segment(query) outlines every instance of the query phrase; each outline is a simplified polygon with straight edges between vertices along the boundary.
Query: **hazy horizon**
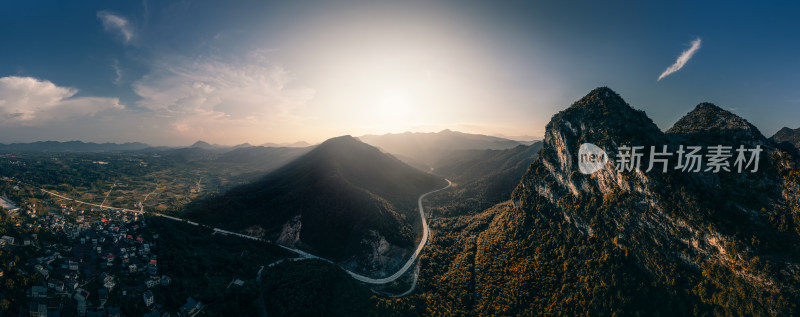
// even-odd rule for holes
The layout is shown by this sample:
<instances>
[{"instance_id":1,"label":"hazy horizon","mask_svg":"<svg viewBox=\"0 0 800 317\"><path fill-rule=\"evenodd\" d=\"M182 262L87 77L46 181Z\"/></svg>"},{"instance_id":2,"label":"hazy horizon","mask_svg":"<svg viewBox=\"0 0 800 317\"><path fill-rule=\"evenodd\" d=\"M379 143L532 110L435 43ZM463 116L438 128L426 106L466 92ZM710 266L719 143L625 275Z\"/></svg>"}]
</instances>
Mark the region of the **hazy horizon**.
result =
<instances>
[{"instance_id":1,"label":"hazy horizon","mask_svg":"<svg viewBox=\"0 0 800 317\"><path fill-rule=\"evenodd\" d=\"M191 146L198 142L205 142L211 145L228 146L234 146L246 144L253 146L260 146L266 144L288 145L300 143L307 143L310 145L315 145L323 142L329 139L351 134L345 134L343 135L334 135L317 141L297 140L293 141L279 142L268 141L255 143L246 141L234 143L220 143L210 142L206 140L200 139L183 144L153 144L137 140L117 142L109 141L92 141L76 139L65 139L59 140L51 139L47 139L28 141L20 141L0 142L0 144L29 143L54 141L57 142L66 142L77 141L89 143L115 143L119 144L126 143L144 143L150 146L183 147ZM525 135L521 136L508 136L500 134L484 134L488 136L502 138L519 142L524 142L541 141L542 137L529 136ZM350 135L357 138L365 136L393 134L416 133L439 133L448 130L455 132L474 134L479 134L449 129L445 129L438 131L407 131L395 133L377 134Z\"/></svg>"},{"instance_id":2,"label":"hazy horizon","mask_svg":"<svg viewBox=\"0 0 800 317\"><path fill-rule=\"evenodd\" d=\"M142 142L153 145L181 146L200 140L215 144L318 142L337 136L452 130L475 134L541 137L550 118L596 87L607 86L619 93L633 107L645 111L663 131L701 102L712 102L750 121L768 137L783 127L800 127L800 94L796 92L800 45L794 38L800 22L792 17L793 7L715 3L652 4L635 2L616 5L584 1L575 4L515 2L503 4L455 1L406 1L402 2L338 1L319 3L246 1L227 4L209 1L157 2L89 2L46 6L15 2L0 4L0 28L17 31L0 34L6 48L0 54L0 143L41 141Z\"/></svg>"}]
</instances>

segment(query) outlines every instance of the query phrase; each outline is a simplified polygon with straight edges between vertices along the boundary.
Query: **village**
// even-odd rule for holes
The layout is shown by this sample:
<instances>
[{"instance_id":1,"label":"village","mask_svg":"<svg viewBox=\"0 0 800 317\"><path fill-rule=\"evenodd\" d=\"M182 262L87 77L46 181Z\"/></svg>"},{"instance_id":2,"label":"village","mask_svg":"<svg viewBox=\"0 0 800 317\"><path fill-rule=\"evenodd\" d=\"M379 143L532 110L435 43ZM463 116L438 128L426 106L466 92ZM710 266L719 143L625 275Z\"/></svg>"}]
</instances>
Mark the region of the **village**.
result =
<instances>
[{"instance_id":1,"label":"village","mask_svg":"<svg viewBox=\"0 0 800 317\"><path fill-rule=\"evenodd\" d=\"M21 316L122 316L121 305L133 305L148 313L144 316L195 316L203 310L204 304L191 297L186 297L186 303L176 311L166 311L153 295L174 281L159 269L158 254L159 234L149 231L144 216L127 210L115 208L88 208L67 202L55 202L58 211L39 215L35 204L19 207L4 196L0 201L8 217L12 219L18 235L3 235L0 239L0 250L13 255L0 263L0 284L7 288L15 284L2 281L13 273L29 281L26 293L27 304L7 308Z\"/></svg>"}]
</instances>

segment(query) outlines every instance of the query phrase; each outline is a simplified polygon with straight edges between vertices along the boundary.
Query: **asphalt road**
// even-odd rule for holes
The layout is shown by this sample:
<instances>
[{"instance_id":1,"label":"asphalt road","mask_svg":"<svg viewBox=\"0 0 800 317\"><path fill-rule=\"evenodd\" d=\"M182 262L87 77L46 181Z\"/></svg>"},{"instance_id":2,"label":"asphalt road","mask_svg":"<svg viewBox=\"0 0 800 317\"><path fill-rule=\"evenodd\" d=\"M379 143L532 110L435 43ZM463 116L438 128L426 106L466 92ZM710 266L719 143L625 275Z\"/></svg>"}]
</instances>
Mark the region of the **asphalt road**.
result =
<instances>
[{"instance_id":1,"label":"asphalt road","mask_svg":"<svg viewBox=\"0 0 800 317\"><path fill-rule=\"evenodd\" d=\"M394 281L404 274L411 268L426 244L429 236L429 228L425 216L422 201L427 195L449 188L453 183L447 179L448 185L442 188L431 191L421 195L418 199L418 206L423 229L423 235L415 251L402 267L396 272L388 277L380 278L371 278L348 270L343 268L350 276L359 281L370 284L386 284ZM155 212L145 212L141 210L136 210L106 206L80 201L39 188L44 192L57 197L79 203L102 208L119 209L130 212L141 213L145 213L187 223L193 225L211 228L216 233L235 236L248 239L271 243L266 240L243 234L218 228L214 228L184 219ZM302 259L317 259L336 264L333 261L319 257L304 251L284 246L279 244L274 244L280 247L298 254Z\"/></svg>"}]
</instances>

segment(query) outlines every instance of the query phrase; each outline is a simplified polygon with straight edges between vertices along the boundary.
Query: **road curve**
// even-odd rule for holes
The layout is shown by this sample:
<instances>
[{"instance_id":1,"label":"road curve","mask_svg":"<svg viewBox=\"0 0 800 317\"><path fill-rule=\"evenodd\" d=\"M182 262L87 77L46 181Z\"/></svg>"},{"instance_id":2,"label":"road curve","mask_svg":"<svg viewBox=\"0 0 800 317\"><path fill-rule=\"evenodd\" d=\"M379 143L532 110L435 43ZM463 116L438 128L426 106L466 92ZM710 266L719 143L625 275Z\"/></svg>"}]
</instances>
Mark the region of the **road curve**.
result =
<instances>
[{"instance_id":1,"label":"road curve","mask_svg":"<svg viewBox=\"0 0 800 317\"><path fill-rule=\"evenodd\" d=\"M429 229L422 204L422 200L428 195L451 187L452 182L446 179L448 185L442 188L431 191L421 195L418 199L418 206L423 228L423 235L417 247L414 252L404 265L396 273L384 278L372 278L350 271L339 265L342 269L355 279L362 282L370 284L384 284L392 282L396 280L405 273L413 265L427 242L429 235ZM146 213L177 221L188 223L195 226L200 226L200 224L184 219L155 212L145 212L141 210L136 210L99 205L81 201L60 195L56 193L39 188L41 191L54 196L79 203L103 208L116 209L142 214ZM275 243L274 244L282 248L299 254L301 258L308 259L317 259L336 264L335 262L309 253L298 249L291 248ZM251 236L218 228L215 228L203 225L203 226L211 228L214 232L237 236L248 239L267 242L268 241Z\"/></svg>"},{"instance_id":2,"label":"road curve","mask_svg":"<svg viewBox=\"0 0 800 317\"><path fill-rule=\"evenodd\" d=\"M376 279L367 277L347 270L344 270L355 279L362 282L372 284L384 284L395 281L401 276L412 266L427 242L429 234L429 229L422 204L422 200L428 195L448 188L452 185L451 181L446 179L448 183L448 185L444 187L424 194L419 197L418 202L419 212L423 227L423 235L415 251L405 264L396 272L388 277Z\"/></svg>"}]
</instances>

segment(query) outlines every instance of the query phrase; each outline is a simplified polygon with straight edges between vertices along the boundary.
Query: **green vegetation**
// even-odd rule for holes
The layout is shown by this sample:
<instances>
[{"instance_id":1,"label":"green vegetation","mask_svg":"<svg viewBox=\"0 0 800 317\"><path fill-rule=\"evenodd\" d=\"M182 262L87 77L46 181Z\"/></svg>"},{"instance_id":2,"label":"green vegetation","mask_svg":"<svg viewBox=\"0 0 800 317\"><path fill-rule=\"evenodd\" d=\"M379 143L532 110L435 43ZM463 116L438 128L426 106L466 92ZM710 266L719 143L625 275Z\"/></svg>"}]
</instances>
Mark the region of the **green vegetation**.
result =
<instances>
[{"instance_id":1,"label":"green vegetation","mask_svg":"<svg viewBox=\"0 0 800 317\"><path fill-rule=\"evenodd\" d=\"M262 276L264 296L268 316L366 316L370 314L375 306L376 298L366 289L335 265L320 260L306 260L293 262L283 262L263 271Z\"/></svg>"},{"instance_id":2,"label":"green vegetation","mask_svg":"<svg viewBox=\"0 0 800 317\"><path fill-rule=\"evenodd\" d=\"M187 297L191 296L207 305L204 311L209 315L229 316L256 315L257 307L255 302L258 297L257 273L260 267L287 257L292 257L291 253L273 245L257 241L221 235L212 235L212 230L166 219L151 216L147 221L149 231L159 234L157 251L158 257L159 273L172 277L172 282L169 286L158 288L153 291L157 303L162 304L167 311L176 311L184 304ZM244 286L239 286L230 284L235 278L244 281Z\"/></svg>"},{"instance_id":3,"label":"green vegetation","mask_svg":"<svg viewBox=\"0 0 800 317\"><path fill-rule=\"evenodd\" d=\"M190 295L208 305L207 315L257 315L262 305L270 315L287 316L521 316L540 315L749 316L800 315L800 172L797 155L776 148L746 121L707 103L701 105L667 134L661 132L643 112L632 109L613 91L601 87L552 119L540 152L536 145L500 151L451 152L434 171L454 180L458 186L429 196L425 204L430 213L430 239L419 259L419 280L413 293L402 298L378 297L335 264L316 260L284 261L295 256L263 242L213 235L210 229L148 216L148 230L159 235L157 249L160 273L173 277L172 285L155 289L156 301L174 312ZM259 226L264 237L275 240L283 225L298 216L302 224L298 244L333 260L343 260L368 251L363 241L377 233L399 247L413 246L417 196L443 185L441 179L418 171L350 137L341 137L328 142L255 183L236 187L223 195L196 200L186 213L201 223L244 231ZM133 190L128 203L149 190L132 179L154 177L170 184L170 189L157 198L161 205L173 198L175 207L200 196L195 177L203 175L202 192L216 192L251 176L238 162L203 158L205 151L191 148L160 163L132 154L113 158L118 154L32 155L23 158L4 156L5 172L26 181L57 181L47 187L99 201L116 184L112 192L123 192L122 181ZM690 143L699 145L744 143L764 145L759 173L630 173L608 169L590 176L577 173L568 155L583 141L613 148L620 139L638 145ZM7 267L8 260L30 256L23 251L3 252L0 257L8 278L3 281L11 291L1 294L0 305L18 305L26 300L20 288L42 282L40 275L22 276ZM56 202L30 186L0 181L0 191L11 198L47 211ZM61 169L91 169L84 160L107 160L90 173L74 172L76 179L57 177ZM8 219L0 212L0 233L23 235ZM142 313L141 309L122 301L124 311ZM12 167L20 164L42 168L32 171ZM102 169L113 161L118 172ZM230 286L234 279L244 280L243 286ZM265 265L260 285L255 275ZM54 238L42 232L41 241Z\"/></svg>"},{"instance_id":4,"label":"green vegetation","mask_svg":"<svg viewBox=\"0 0 800 317\"><path fill-rule=\"evenodd\" d=\"M123 208L138 209L137 203L142 202L147 210L170 212L178 211L187 203L200 197L217 193L234 186L247 183L282 165L306 151L305 149L251 147L222 153L195 148L149 151L97 153L89 152L25 152L0 155L0 176L9 177L27 184L38 186L87 202ZM17 194L9 188L18 184L10 184L0 190L0 194L5 194L22 205L27 202L26 198L38 195L37 193Z\"/></svg>"},{"instance_id":5,"label":"green vegetation","mask_svg":"<svg viewBox=\"0 0 800 317\"><path fill-rule=\"evenodd\" d=\"M692 124L691 135L664 136L642 112L633 110L608 88L599 88L548 123L545 146L512 195L519 208L507 203L473 215L459 215L431 220L432 240L421 259L422 270L416 294L400 299L381 299L377 309L385 315L441 315L445 316L526 315L787 316L800 315L800 280L797 276L800 245L798 190L800 186L796 157L771 147L746 121L704 104L691 114L699 117L680 121ZM588 176L576 173L561 154L586 141L613 147L615 139L642 145L687 141L682 138L691 138L692 144L761 144L766 151L758 173L746 174L679 173L617 173L610 171ZM704 133L699 124L711 124L728 132ZM574 133L579 121L585 133Z\"/></svg>"}]
</instances>

